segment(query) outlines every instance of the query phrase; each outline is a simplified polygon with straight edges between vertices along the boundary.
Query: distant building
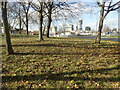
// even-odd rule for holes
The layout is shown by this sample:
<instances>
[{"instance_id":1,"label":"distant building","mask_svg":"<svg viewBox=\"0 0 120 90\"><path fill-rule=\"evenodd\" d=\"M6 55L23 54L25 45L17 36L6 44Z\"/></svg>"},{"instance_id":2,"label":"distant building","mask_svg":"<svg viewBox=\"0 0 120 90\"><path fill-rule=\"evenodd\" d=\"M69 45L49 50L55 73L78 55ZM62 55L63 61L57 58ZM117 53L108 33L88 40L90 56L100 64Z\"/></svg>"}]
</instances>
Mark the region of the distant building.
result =
<instances>
[{"instance_id":1,"label":"distant building","mask_svg":"<svg viewBox=\"0 0 120 90\"><path fill-rule=\"evenodd\" d=\"M64 31L70 31L70 32L74 30L74 25L70 24L64 24L63 27Z\"/></svg>"},{"instance_id":2,"label":"distant building","mask_svg":"<svg viewBox=\"0 0 120 90\"><path fill-rule=\"evenodd\" d=\"M50 29L50 33L52 34L56 34L57 32L57 27L56 26L52 26Z\"/></svg>"},{"instance_id":3,"label":"distant building","mask_svg":"<svg viewBox=\"0 0 120 90\"><path fill-rule=\"evenodd\" d=\"M112 31L113 32L117 32L118 31L117 28L113 28Z\"/></svg>"},{"instance_id":4,"label":"distant building","mask_svg":"<svg viewBox=\"0 0 120 90\"><path fill-rule=\"evenodd\" d=\"M16 28L15 29L11 29L10 32L12 34L19 34L20 32L20 30Z\"/></svg>"},{"instance_id":5,"label":"distant building","mask_svg":"<svg viewBox=\"0 0 120 90\"><path fill-rule=\"evenodd\" d=\"M32 35L39 35L39 30L34 30L36 31L31 32Z\"/></svg>"},{"instance_id":6,"label":"distant building","mask_svg":"<svg viewBox=\"0 0 120 90\"><path fill-rule=\"evenodd\" d=\"M58 28L56 26L52 26L50 29L50 36L54 37L58 37L59 36L58 33Z\"/></svg>"},{"instance_id":7,"label":"distant building","mask_svg":"<svg viewBox=\"0 0 120 90\"><path fill-rule=\"evenodd\" d=\"M4 32L4 27L2 25L1 30L3 34Z\"/></svg>"},{"instance_id":8,"label":"distant building","mask_svg":"<svg viewBox=\"0 0 120 90\"><path fill-rule=\"evenodd\" d=\"M26 30L22 29L21 30L17 28L11 28L10 31L11 34L26 34L28 32Z\"/></svg>"},{"instance_id":9,"label":"distant building","mask_svg":"<svg viewBox=\"0 0 120 90\"><path fill-rule=\"evenodd\" d=\"M76 30L78 30L78 26L76 26Z\"/></svg>"},{"instance_id":10,"label":"distant building","mask_svg":"<svg viewBox=\"0 0 120 90\"><path fill-rule=\"evenodd\" d=\"M62 35L62 37L66 37L74 35L76 35L75 32L66 31L59 34L60 38Z\"/></svg>"},{"instance_id":11,"label":"distant building","mask_svg":"<svg viewBox=\"0 0 120 90\"><path fill-rule=\"evenodd\" d=\"M91 31L91 27L85 27L86 32L87 31Z\"/></svg>"},{"instance_id":12,"label":"distant building","mask_svg":"<svg viewBox=\"0 0 120 90\"><path fill-rule=\"evenodd\" d=\"M79 20L77 24L77 30L80 30L81 32L82 28L83 20Z\"/></svg>"},{"instance_id":13,"label":"distant building","mask_svg":"<svg viewBox=\"0 0 120 90\"><path fill-rule=\"evenodd\" d=\"M26 34L27 32L27 31L23 29L22 28L20 32L20 29L16 28L12 28L11 26L9 33L10 31L10 34ZM1 30L4 35L4 27L1 27ZM29 30L29 32L30 32L30 31Z\"/></svg>"},{"instance_id":14,"label":"distant building","mask_svg":"<svg viewBox=\"0 0 120 90\"><path fill-rule=\"evenodd\" d=\"M118 32L120 32L120 29L118 29Z\"/></svg>"}]
</instances>

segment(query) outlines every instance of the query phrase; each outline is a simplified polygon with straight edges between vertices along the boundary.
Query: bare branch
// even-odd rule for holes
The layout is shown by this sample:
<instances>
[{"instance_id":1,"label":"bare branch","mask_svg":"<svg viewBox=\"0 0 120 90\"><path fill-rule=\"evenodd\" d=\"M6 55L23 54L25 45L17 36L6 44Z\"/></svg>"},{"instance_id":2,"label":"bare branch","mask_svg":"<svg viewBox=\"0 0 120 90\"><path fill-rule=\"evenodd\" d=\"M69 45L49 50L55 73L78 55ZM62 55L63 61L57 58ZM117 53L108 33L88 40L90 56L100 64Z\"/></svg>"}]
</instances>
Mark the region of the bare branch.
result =
<instances>
[{"instance_id":1,"label":"bare branch","mask_svg":"<svg viewBox=\"0 0 120 90\"><path fill-rule=\"evenodd\" d=\"M96 1L97 4L100 8L102 6L101 3L97 0Z\"/></svg>"},{"instance_id":2,"label":"bare branch","mask_svg":"<svg viewBox=\"0 0 120 90\"><path fill-rule=\"evenodd\" d=\"M117 6L115 5L119 5L120 3L120 1L117 2L111 6L110 5L111 8Z\"/></svg>"},{"instance_id":3,"label":"bare branch","mask_svg":"<svg viewBox=\"0 0 120 90\"><path fill-rule=\"evenodd\" d=\"M120 6L118 6L118 7L110 9L109 11L114 11L120 8Z\"/></svg>"}]
</instances>

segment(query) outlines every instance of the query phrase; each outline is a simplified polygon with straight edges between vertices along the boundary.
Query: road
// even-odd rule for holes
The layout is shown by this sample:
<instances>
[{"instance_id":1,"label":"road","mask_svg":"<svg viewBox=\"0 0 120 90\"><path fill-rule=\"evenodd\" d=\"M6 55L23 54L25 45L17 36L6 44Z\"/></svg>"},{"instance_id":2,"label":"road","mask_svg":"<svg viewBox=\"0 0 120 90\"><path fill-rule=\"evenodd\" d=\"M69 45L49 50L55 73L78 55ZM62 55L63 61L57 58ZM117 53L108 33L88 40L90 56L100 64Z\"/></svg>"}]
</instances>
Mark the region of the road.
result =
<instances>
[{"instance_id":1,"label":"road","mask_svg":"<svg viewBox=\"0 0 120 90\"><path fill-rule=\"evenodd\" d=\"M102 41L103 40L113 41L120 42L120 40L117 39L119 38L108 38L102 37ZM97 37L95 36L78 36L75 38L79 38L90 39L95 39Z\"/></svg>"}]
</instances>

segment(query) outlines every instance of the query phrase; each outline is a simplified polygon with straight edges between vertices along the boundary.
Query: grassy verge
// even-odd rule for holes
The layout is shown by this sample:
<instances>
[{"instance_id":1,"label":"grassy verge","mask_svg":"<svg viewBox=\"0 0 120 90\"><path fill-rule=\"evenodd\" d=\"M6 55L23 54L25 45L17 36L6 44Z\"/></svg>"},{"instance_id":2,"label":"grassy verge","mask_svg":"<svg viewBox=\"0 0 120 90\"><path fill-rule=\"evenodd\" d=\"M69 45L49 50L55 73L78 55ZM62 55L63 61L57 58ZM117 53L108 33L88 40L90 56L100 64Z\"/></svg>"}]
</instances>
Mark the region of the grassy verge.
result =
<instances>
[{"instance_id":1,"label":"grassy verge","mask_svg":"<svg viewBox=\"0 0 120 90\"><path fill-rule=\"evenodd\" d=\"M36 36L34 37L12 37L12 42L15 53L14 55L5 55L5 42L3 39L2 52L2 66L3 72L2 76L3 78L2 87L5 88L19 88L20 90L23 88L77 88L81 89L88 88L119 88L120 80L118 73L119 69L119 65L118 60L119 53L118 51L120 47L118 42L103 41L100 45L96 44L95 45L93 40L66 38L55 38L45 39L45 41L38 41Z\"/></svg>"},{"instance_id":2,"label":"grassy verge","mask_svg":"<svg viewBox=\"0 0 120 90\"><path fill-rule=\"evenodd\" d=\"M120 38L120 36L104 36L107 38Z\"/></svg>"}]
</instances>

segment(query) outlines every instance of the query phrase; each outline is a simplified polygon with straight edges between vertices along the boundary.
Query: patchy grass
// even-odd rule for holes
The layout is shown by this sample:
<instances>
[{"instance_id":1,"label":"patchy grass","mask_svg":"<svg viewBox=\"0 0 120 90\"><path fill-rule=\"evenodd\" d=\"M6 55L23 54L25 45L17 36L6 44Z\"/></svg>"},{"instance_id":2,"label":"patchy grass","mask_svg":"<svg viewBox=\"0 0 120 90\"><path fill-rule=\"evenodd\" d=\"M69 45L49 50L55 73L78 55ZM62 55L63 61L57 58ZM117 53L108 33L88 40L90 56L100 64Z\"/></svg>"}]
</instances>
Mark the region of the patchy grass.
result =
<instances>
[{"instance_id":1,"label":"patchy grass","mask_svg":"<svg viewBox=\"0 0 120 90\"><path fill-rule=\"evenodd\" d=\"M20 36L18 37L12 37L12 42L15 53L14 55L5 55L5 42L3 39L2 48L2 71L3 71L2 75L3 79L2 86L4 88L16 88L22 90L20 89L29 88L77 88L81 89L88 88L119 88L120 83L119 81L120 79L118 74L120 66L119 65L118 58L119 54L118 50L120 49L119 44L118 42L104 41L99 45L100 44L94 44L93 40L80 39L64 38L55 38L45 39L45 41L38 41L36 36L34 37L24 37Z\"/></svg>"},{"instance_id":2,"label":"patchy grass","mask_svg":"<svg viewBox=\"0 0 120 90\"><path fill-rule=\"evenodd\" d=\"M118 36L105 36L103 37L110 38L120 38L120 35L116 35Z\"/></svg>"}]
</instances>

